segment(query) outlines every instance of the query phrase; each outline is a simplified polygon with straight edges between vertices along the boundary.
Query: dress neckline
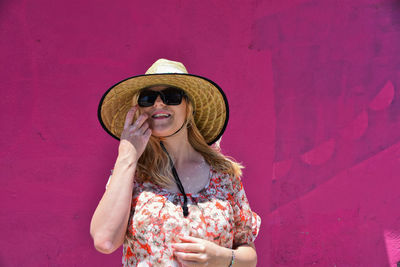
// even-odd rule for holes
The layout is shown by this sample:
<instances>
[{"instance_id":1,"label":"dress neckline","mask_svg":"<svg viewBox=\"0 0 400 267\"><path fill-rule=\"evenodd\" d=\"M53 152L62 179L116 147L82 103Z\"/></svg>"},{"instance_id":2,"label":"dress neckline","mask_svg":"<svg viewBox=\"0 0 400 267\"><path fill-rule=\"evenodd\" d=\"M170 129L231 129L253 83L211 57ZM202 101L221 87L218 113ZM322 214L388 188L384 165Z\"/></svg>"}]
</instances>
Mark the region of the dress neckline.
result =
<instances>
[{"instance_id":1,"label":"dress neckline","mask_svg":"<svg viewBox=\"0 0 400 267\"><path fill-rule=\"evenodd\" d=\"M209 171L209 175L207 184L201 189L196 193L186 193L187 196L189 196L193 197L201 195L204 191L208 190L208 189L210 186L212 179L214 179L214 175L216 171L214 170L212 166L210 166ZM175 195L182 196L184 195L180 192L173 192L159 185L155 184L150 181L148 182L150 183L154 186L164 195Z\"/></svg>"}]
</instances>

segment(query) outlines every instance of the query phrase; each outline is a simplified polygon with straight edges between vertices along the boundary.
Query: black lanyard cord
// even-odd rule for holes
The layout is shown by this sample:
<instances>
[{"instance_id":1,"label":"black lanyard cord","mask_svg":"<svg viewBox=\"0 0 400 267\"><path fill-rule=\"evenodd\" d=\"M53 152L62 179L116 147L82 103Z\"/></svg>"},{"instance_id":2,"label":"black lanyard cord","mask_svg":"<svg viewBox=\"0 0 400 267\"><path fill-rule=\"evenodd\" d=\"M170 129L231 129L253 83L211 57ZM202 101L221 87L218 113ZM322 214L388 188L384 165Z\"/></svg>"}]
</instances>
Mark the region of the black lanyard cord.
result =
<instances>
[{"instance_id":1,"label":"black lanyard cord","mask_svg":"<svg viewBox=\"0 0 400 267\"><path fill-rule=\"evenodd\" d=\"M184 202L182 208L184 217L187 217L189 213L187 203L187 197L183 186L180 180L177 172L173 162L171 158L162 141L160 141L160 144L162 148L167 155L168 156L172 172L173 175L177 186L179 190L183 195L184 199Z\"/></svg>"}]
</instances>

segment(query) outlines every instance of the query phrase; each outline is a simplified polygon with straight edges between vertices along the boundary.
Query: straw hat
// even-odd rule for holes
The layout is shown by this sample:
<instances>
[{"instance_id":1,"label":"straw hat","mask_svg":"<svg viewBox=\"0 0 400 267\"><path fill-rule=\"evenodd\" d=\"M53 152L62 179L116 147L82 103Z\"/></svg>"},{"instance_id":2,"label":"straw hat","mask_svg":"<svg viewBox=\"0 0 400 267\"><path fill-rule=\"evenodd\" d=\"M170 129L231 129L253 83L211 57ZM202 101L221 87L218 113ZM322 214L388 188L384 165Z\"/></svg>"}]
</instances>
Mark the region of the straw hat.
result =
<instances>
[{"instance_id":1,"label":"straw hat","mask_svg":"<svg viewBox=\"0 0 400 267\"><path fill-rule=\"evenodd\" d=\"M229 109L227 99L221 88L214 82L206 78L188 73L184 65L179 62L163 59L159 59L150 67L144 75L140 75L128 78L112 86L102 97L98 109L98 117L102 126L110 135L119 140L123 128L126 115L132 104L132 99L133 95L143 88L155 85L169 85L178 87L185 91L192 103L194 108L194 119L197 127L207 143L210 145L217 141L222 135L227 125L229 114Z\"/></svg>"}]
</instances>

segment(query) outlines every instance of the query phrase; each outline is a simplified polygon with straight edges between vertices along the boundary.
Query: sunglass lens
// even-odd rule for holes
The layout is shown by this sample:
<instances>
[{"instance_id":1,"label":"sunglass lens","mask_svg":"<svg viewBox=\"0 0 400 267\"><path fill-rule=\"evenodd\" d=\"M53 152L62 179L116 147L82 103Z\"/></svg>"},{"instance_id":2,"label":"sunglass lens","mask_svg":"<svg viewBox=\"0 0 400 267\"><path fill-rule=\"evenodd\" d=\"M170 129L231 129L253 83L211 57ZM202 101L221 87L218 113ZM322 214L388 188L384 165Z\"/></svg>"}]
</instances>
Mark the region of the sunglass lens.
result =
<instances>
[{"instance_id":1,"label":"sunglass lens","mask_svg":"<svg viewBox=\"0 0 400 267\"><path fill-rule=\"evenodd\" d=\"M185 95L184 91L178 88L174 87L169 87L161 91L143 90L139 95L138 101L138 105L142 107L148 107L153 106L159 94L164 104L169 105L180 105L182 101L182 97Z\"/></svg>"},{"instance_id":2,"label":"sunglass lens","mask_svg":"<svg viewBox=\"0 0 400 267\"><path fill-rule=\"evenodd\" d=\"M168 88L166 88L166 89L162 91L162 93L165 99L164 103L168 105L180 105L182 101L182 96L183 98L184 93L181 89L172 87Z\"/></svg>"},{"instance_id":3,"label":"sunglass lens","mask_svg":"<svg viewBox=\"0 0 400 267\"><path fill-rule=\"evenodd\" d=\"M142 107L149 107L153 105L158 95L158 92L153 91L149 90L145 90L141 92L138 99L138 105Z\"/></svg>"}]
</instances>

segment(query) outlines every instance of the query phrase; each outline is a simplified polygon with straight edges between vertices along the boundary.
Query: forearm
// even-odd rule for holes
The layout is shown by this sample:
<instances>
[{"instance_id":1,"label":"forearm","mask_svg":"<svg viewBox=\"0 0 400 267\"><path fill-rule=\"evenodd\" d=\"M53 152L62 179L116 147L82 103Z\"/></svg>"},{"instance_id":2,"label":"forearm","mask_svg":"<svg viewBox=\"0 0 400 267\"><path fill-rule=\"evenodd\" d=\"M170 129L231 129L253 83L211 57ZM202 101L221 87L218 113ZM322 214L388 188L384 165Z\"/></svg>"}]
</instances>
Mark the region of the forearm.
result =
<instances>
[{"instance_id":1,"label":"forearm","mask_svg":"<svg viewBox=\"0 0 400 267\"><path fill-rule=\"evenodd\" d=\"M238 267L242 267L240 266L247 267L251 267L256 266L257 262L257 256L255 247L253 243L250 244L242 245L238 247L234 250L235 257L234 264L231 266Z\"/></svg>"},{"instance_id":2,"label":"forearm","mask_svg":"<svg viewBox=\"0 0 400 267\"><path fill-rule=\"evenodd\" d=\"M122 244L126 230L130 212L131 206L134 175L136 168L136 164L132 162L126 157L119 156L114 167L113 173L108 186L93 215L90 228L90 232L97 250L104 253L111 253Z\"/></svg>"},{"instance_id":3,"label":"forearm","mask_svg":"<svg viewBox=\"0 0 400 267\"><path fill-rule=\"evenodd\" d=\"M234 257L234 262L232 266L233 267L251 267L256 266L257 262L257 256L254 244L252 242L251 244L247 244L239 246L235 249L233 249ZM225 266L228 267L231 261L232 255L232 249L226 249L224 253L224 257L228 259L228 265Z\"/></svg>"}]
</instances>

